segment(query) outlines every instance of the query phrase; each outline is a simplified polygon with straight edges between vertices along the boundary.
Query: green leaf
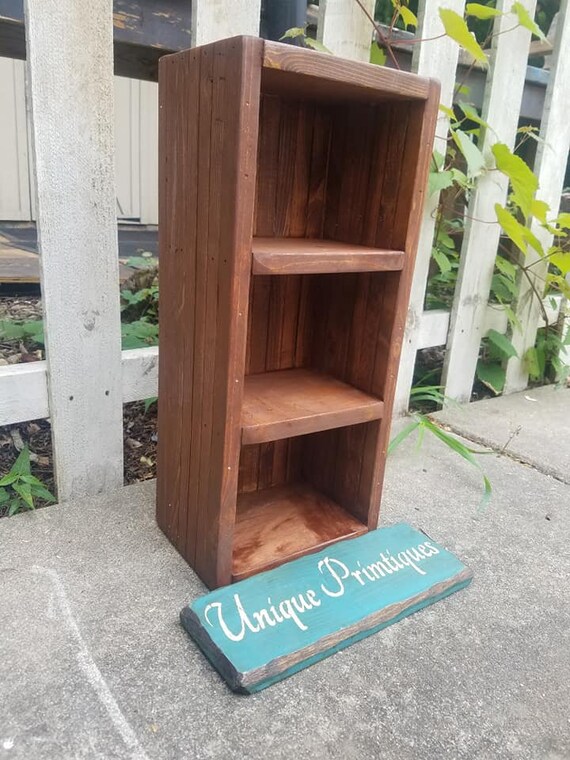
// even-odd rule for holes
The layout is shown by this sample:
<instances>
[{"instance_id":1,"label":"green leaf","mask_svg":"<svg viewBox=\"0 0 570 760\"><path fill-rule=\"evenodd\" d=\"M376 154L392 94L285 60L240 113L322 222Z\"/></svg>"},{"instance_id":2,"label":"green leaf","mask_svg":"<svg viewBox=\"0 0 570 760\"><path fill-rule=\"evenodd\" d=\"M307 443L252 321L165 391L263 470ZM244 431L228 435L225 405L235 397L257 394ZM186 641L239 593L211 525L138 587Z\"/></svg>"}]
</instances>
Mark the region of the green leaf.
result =
<instances>
[{"instance_id":1,"label":"green leaf","mask_svg":"<svg viewBox=\"0 0 570 760\"><path fill-rule=\"evenodd\" d=\"M19 479L19 475L11 471L0 479L0 486L6 486L10 485Z\"/></svg>"},{"instance_id":2,"label":"green leaf","mask_svg":"<svg viewBox=\"0 0 570 760\"><path fill-rule=\"evenodd\" d=\"M439 249L434 247L432 250L432 255L438 266L442 275L452 270L452 266L447 256Z\"/></svg>"},{"instance_id":3,"label":"green leaf","mask_svg":"<svg viewBox=\"0 0 570 760\"><path fill-rule=\"evenodd\" d=\"M499 204L495 204L495 210L499 223L508 237L512 240L522 253L526 255L527 249L527 245L526 228L522 225L510 214L508 210L504 208Z\"/></svg>"},{"instance_id":4,"label":"green leaf","mask_svg":"<svg viewBox=\"0 0 570 760\"><path fill-rule=\"evenodd\" d=\"M305 27L294 27L287 30L279 40L290 39L294 39L301 36L304 37L305 35Z\"/></svg>"},{"instance_id":5,"label":"green leaf","mask_svg":"<svg viewBox=\"0 0 570 760\"><path fill-rule=\"evenodd\" d=\"M570 285L564 276L560 275L553 274L549 272L547 275L547 283L549 284L558 290L563 294L565 298L570 300Z\"/></svg>"},{"instance_id":6,"label":"green leaf","mask_svg":"<svg viewBox=\"0 0 570 760\"><path fill-rule=\"evenodd\" d=\"M439 172L430 172L428 180L428 192L430 196L453 185L453 176L451 171L441 171Z\"/></svg>"},{"instance_id":7,"label":"green leaf","mask_svg":"<svg viewBox=\"0 0 570 760\"><path fill-rule=\"evenodd\" d=\"M377 42L374 42L371 47L370 52L370 63L377 65L383 66L386 64L387 56L385 50L379 46Z\"/></svg>"},{"instance_id":8,"label":"green leaf","mask_svg":"<svg viewBox=\"0 0 570 760\"><path fill-rule=\"evenodd\" d=\"M536 347L531 347L526 351L524 359L524 363L527 370L529 374L533 380L541 378L542 373L540 365L538 353Z\"/></svg>"},{"instance_id":9,"label":"green leaf","mask_svg":"<svg viewBox=\"0 0 570 760\"><path fill-rule=\"evenodd\" d=\"M484 493L480 507L484 508L491 498L492 492L492 487L488 478L484 473L479 463L472 454L483 454L488 452L479 451L475 451L466 446L453 436L440 428L426 417L422 417L422 424L432 433L449 448L481 471L484 485Z\"/></svg>"},{"instance_id":10,"label":"green leaf","mask_svg":"<svg viewBox=\"0 0 570 760\"><path fill-rule=\"evenodd\" d=\"M136 256L130 257L127 261L127 265L132 268L137 269L149 269L155 267L158 263L158 258L150 256Z\"/></svg>"},{"instance_id":11,"label":"green leaf","mask_svg":"<svg viewBox=\"0 0 570 760\"><path fill-rule=\"evenodd\" d=\"M467 3L465 7L466 16L473 16L479 19L486 20L503 14L498 10L489 6L476 3Z\"/></svg>"},{"instance_id":12,"label":"green leaf","mask_svg":"<svg viewBox=\"0 0 570 760\"><path fill-rule=\"evenodd\" d=\"M454 182L459 185L465 189L470 188L470 183L465 173L456 168L452 168L451 171Z\"/></svg>"},{"instance_id":13,"label":"green leaf","mask_svg":"<svg viewBox=\"0 0 570 760\"><path fill-rule=\"evenodd\" d=\"M5 504L11 499L9 491L5 488L0 488L0 506L4 505Z\"/></svg>"},{"instance_id":14,"label":"green leaf","mask_svg":"<svg viewBox=\"0 0 570 760\"><path fill-rule=\"evenodd\" d=\"M8 320L0 320L0 338L8 340L26 340L43 345L44 343L43 320L18 321Z\"/></svg>"},{"instance_id":15,"label":"green leaf","mask_svg":"<svg viewBox=\"0 0 570 760\"><path fill-rule=\"evenodd\" d=\"M518 354L510 339L498 332L494 329L490 329L485 337L507 358L518 357Z\"/></svg>"},{"instance_id":16,"label":"green leaf","mask_svg":"<svg viewBox=\"0 0 570 760\"><path fill-rule=\"evenodd\" d=\"M415 430L420 426L420 420L415 420L411 422L393 438L388 447L387 453L390 454Z\"/></svg>"},{"instance_id":17,"label":"green leaf","mask_svg":"<svg viewBox=\"0 0 570 760\"><path fill-rule=\"evenodd\" d=\"M505 144L497 143L492 148L492 152L495 158L497 168L508 177L513 191L513 199L522 211L525 216L529 216L531 212L533 199L538 187L538 180L528 166L520 157L513 154Z\"/></svg>"},{"instance_id":18,"label":"green leaf","mask_svg":"<svg viewBox=\"0 0 570 760\"><path fill-rule=\"evenodd\" d=\"M325 46L319 41L311 37L305 36L304 41L305 46L318 52L326 53L332 55L332 51Z\"/></svg>"},{"instance_id":19,"label":"green leaf","mask_svg":"<svg viewBox=\"0 0 570 760\"><path fill-rule=\"evenodd\" d=\"M455 121L456 119L454 111L450 108L440 103L439 107L439 111L443 113L448 116L451 121Z\"/></svg>"},{"instance_id":20,"label":"green leaf","mask_svg":"<svg viewBox=\"0 0 570 760\"><path fill-rule=\"evenodd\" d=\"M529 15L525 7L519 2L515 2L511 8L510 12L515 14L517 16L519 24L530 31L536 36L539 37L542 41L546 41L546 37L540 28Z\"/></svg>"},{"instance_id":21,"label":"green leaf","mask_svg":"<svg viewBox=\"0 0 570 760\"><path fill-rule=\"evenodd\" d=\"M18 512L19 512L22 506L22 501L19 499L12 499L8 511L8 516L12 516Z\"/></svg>"},{"instance_id":22,"label":"green leaf","mask_svg":"<svg viewBox=\"0 0 570 760\"><path fill-rule=\"evenodd\" d=\"M546 216L549 210L550 210L550 206L545 202L537 199L533 199L531 205L531 214L544 224L546 224Z\"/></svg>"},{"instance_id":23,"label":"green leaf","mask_svg":"<svg viewBox=\"0 0 570 760\"><path fill-rule=\"evenodd\" d=\"M516 279L517 269L514 264L513 264L502 256L498 255L496 259L495 264L498 270L506 277L513 281Z\"/></svg>"},{"instance_id":24,"label":"green leaf","mask_svg":"<svg viewBox=\"0 0 570 760\"><path fill-rule=\"evenodd\" d=\"M453 10L443 8L439 8L439 15L444 27L446 34L463 48L469 52L474 58L482 63L487 64L487 58L484 52L475 38L470 32L464 19Z\"/></svg>"},{"instance_id":25,"label":"green leaf","mask_svg":"<svg viewBox=\"0 0 570 760\"><path fill-rule=\"evenodd\" d=\"M30 509L34 509L34 503L31 491L31 485L21 482L13 483L14 490L18 493L25 503Z\"/></svg>"},{"instance_id":26,"label":"green leaf","mask_svg":"<svg viewBox=\"0 0 570 760\"><path fill-rule=\"evenodd\" d=\"M406 27L411 26L415 28L417 27L417 18L413 12L405 5L400 5L399 9L399 13Z\"/></svg>"},{"instance_id":27,"label":"green leaf","mask_svg":"<svg viewBox=\"0 0 570 760\"><path fill-rule=\"evenodd\" d=\"M475 144L472 142L467 134L461 130L452 130L451 133L454 141L465 158L468 170L467 173L469 177L474 177L479 175L485 167L485 162L482 154Z\"/></svg>"},{"instance_id":28,"label":"green leaf","mask_svg":"<svg viewBox=\"0 0 570 760\"><path fill-rule=\"evenodd\" d=\"M478 379L496 395L500 394L504 388L506 373L505 369L499 363L486 363L481 360L478 360L476 372Z\"/></svg>"},{"instance_id":29,"label":"green leaf","mask_svg":"<svg viewBox=\"0 0 570 760\"><path fill-rule=\"evenodd\" d=\"M158 326L142 319L134 322L123 324L121 325L122 341L122 348L125 349L139 348L151 345L157 345L158 341Z\"/></svg>"},{"instance_id":30,"label":"green leaf","mask_svg":"<svg viewBox=\"0 0 570 760\"><path fill-rule=\"evenodd\" d=\"M516 283L509 278L504 276L501 274L493 274L491 288L493 295L497 298L500 303L504 302L508 302L514 299L517 294L517 290Z\"/></svg>"},{"instance_id":31,"label":"green leaf","mask_svg":"<svg viewBox=\"0 0 570 760\"><path fill-rule=\"evenodd\" d=\"M144 400L144 410L145 414L147 413L150 407L158 401L158 397L154 396L156 397L151 397Z\"/></svg>"},{"instance_id":32,"label":"green leaf","mask_svg":"<svg viewBox=\"0 0 570 760\"><path fill-rule=\"evenodd\" d=\"M458 104L466 117L470 120L490 130L490 125L483 119L481 117L474 106L471 104L461 101Z\"/></svg>"},{"instance_id":33,"label":"green leaf","mask_svg":"<svg viewBox=\"0 0 570 760\"><path fill-rule=\"evenodd\" d=\"M438 170L442 170L444 164L445 156L435 148L432 153L432 163Z\"/></svg>"},{"instance_id":34,"label":"green leaf","mask_svg":"<svg viewBox=\"0 0 570 760\"><path fill-rule=\"evenodd\" d=\"M550 262L559 269L564 276L570 273L570 251L563 251L562 249L558 248L555 253L549 256ZM0 485L3 483L0 481Z\"/></svg>"},{"instance_id":35,"label":"green leaf","mask_svg":"<svg viewBox=\"0 0 570 760\"><path fill-rule=\"evenodd\" d=\"M12 467L9 474L14 474L19 476L24 475L30 475L30 464L29 451L28 446L24 446L18 457Z\"/></svg>"},{"instance_id":36,"label":"green leaf","mask_svg":"<svg viewBox=\"0 0 570 760\"><path fill-rule=\"evenodd\" d=\"M43 484L39 483L39 485L32 485L31 489L33 497L41 499L48 502L55 502L56 500L54 496Z\"/></svg>"}]
</instances>

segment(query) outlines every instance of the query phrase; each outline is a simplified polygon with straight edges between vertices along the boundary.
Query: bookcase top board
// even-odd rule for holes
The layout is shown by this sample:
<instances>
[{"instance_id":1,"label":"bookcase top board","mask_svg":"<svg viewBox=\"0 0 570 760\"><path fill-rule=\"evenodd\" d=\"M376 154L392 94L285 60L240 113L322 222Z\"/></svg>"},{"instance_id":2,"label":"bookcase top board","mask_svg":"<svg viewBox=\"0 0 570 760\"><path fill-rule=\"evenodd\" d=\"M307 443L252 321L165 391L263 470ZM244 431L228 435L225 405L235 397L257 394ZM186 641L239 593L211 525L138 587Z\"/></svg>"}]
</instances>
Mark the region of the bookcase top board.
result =
<instances>
[{"instance_id":1,"label":"bookcase top board","mask_svg":"<svg viewBox=\"0 0 570 760\"><path fill-rule=\"evenodd\" d=\"M328 54L249 36L238 36L211 43L200 48L205 49L238 42L249 48L250 54L258 58L261 71L261 89L263 93L316 102L329 102L334 103L355 102L371 104L388 100L408 100L425 101L429 98L430 80L416 75L373 64L351 61ZM169 61L193 55L195 48L162 57L159 62L159 68L167 66Z\"/></svg>"},{"instance_id":2,"label":"bookcase top board","mask_svg":"<svg viewBox=\"0 0 570 760\"><path fill-rule=\"evenodd\" d=\"M301 99L306 98L316 101L354 101L364 103L380 102L388 99L427 100L431 80L373 64L351 61L327 54L270 41L263 41L262 80L262 91L267 94L277 94Z\"/></svg>"}]
</instances>

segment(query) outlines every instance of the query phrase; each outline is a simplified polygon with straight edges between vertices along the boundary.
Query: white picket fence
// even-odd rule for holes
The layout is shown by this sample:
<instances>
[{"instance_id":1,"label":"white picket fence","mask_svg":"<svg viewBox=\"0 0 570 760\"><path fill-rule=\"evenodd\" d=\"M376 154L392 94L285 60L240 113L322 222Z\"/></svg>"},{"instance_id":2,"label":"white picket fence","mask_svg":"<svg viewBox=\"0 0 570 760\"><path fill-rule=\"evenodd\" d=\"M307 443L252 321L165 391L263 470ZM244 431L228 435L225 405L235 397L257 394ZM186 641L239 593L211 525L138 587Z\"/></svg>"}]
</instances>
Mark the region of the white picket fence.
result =
<instances>
[{"instance_id":1,"label":"white picket fence","mask_svg":"<svg viewBox=\"0 0 570 760\"><path fill-rule=\"evenodd\" d=\"M157 348L121 351L114 174L112 0L91 0L88 13L73 0L25 0L25 12L28 58L28 89L36 172L37 215L41 249L41 278L46 334L46 362L0 367L0 425L50 417L59 500L111 490L123 484L122 421L123 403L157 395ZM425 211L397 392L396 413L407 408L416 353L421 348L446 345L445 392L458 400L469 400L481 339L491 327L505 333L508 319L502 310L487 304L499 234L498 225L486 223L494 219L493 203L505 201L507 187L495 174L483 176L471 200L469 215L477 220L467 225L460 274L452 312L423 311L437 197L430 197ZM570 50L570 23L567 0L562 0L536 164L542 196L557 211L570 142L570 119L565 115L570 96L570 57L558 53ZM483 115L495 129L486 137L485 153L495 139L513 145L521 104L530 38L529 32L521 28L495 38L485 90ZM442 81L442 104L451 105L459 47L442 33L438 12L440 5L463 13L464 0L420 0L418 39L426 39L414 46L413 71ZM366 61L372 32L361 6L372 14L375 0L320 0L319 37L333 53ZM261 0L193 0L193 45L239 34L258 34ZM524 330L517 342L521 357L542 324L537 307L522 299L519 314ZM510 359L507 375L507 392L526 387L528 378L522 361ZM549 322L555 322L564 303L545 301ZM438 126L439 138L447 135L448 119L442 112ZM498 32L515 24L507 17L497 20ZM537 0L522 0L531 17ZM502 10L509 10L512 0L497 0Z\"/></svg>"}]
</instances>

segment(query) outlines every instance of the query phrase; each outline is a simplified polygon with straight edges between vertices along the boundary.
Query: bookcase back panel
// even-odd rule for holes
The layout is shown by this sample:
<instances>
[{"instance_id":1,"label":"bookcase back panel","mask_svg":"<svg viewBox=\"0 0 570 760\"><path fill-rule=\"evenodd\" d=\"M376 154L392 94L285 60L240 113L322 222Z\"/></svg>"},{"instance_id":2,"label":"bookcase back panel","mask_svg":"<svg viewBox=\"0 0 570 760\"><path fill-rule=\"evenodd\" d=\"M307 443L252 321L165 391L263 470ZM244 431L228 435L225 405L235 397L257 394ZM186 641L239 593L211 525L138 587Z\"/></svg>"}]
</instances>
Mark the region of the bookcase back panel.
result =
<instances>
[{"instance_id":1,"label":"bookcase back panel","mask_svg":"<svg viewBox=\"0 0 570 760\"><path fill-rule=\"evenodd\" d=\"M378 397L383 398L389 346L392 332L399 277L397 273L330 274L322 275L256 276L251 278L250 301L246 362L246 375L301 367L321 371Z\"/></svg>"},{"instance_id":2,"label":"bookcase back panel","mask_svg":"<svg viewBox=\"0 0 570 760\"><path fill-rule=\"evenodd\" d=\"M314 104L300 101L289 101L273 96L263 96L261 101L258 158L256 207L254 230L255 236L280 237L322 237L324 214L326 176L330 144L331 120L328 115L328 109L318 108Z\"/></svg>"},{"instance_id":3,"label":"bookcase back panel","mask_svg":"<svg viewBox=\"0 0 570 760\"><path fill-rule=\"evenodd\" d=\"M303 482L308 484L334 501L362 522L367 523L370 496L380 421L350 426L258 445L242 446L239 467L238 493L249 493L274 487Z\"/></svg>"},{"instance_id":4,"label":"bookcase back panel","mask_svg":"<svg viewBox=\"0 0 570 760\"><path fill-rule=\"evenodd\" d=\"M406 177L413 179L417 153L419 134L424 105L421 101L390 101L374 104L330 105L284 99L274 95L264 95L261 99L254 236L263 237L297 237L322 238L388 249L404 249L412 196L412 182L406 182Z\"/></svg>"}]
</instances>

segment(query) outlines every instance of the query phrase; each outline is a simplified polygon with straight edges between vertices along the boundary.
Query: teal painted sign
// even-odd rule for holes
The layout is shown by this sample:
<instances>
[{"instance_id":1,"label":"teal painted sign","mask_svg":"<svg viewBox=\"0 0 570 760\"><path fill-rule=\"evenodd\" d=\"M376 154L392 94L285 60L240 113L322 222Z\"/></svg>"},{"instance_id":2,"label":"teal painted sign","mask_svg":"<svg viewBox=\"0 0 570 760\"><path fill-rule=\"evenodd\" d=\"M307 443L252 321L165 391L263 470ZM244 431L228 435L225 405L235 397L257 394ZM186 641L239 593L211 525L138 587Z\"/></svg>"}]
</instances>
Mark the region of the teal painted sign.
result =
<instances>
[{"instance_id":1,"label":"teal painted sign","mask_svg":"<svg viewBox=\"0 0 570 760\"><path fill-rule=\"evenodd\" d=\"M450 552L407 524L398 524L370 532L357 538L337 543L317 553L296 560L228 587L218 589L194 601L181 612L181 622L233 690L245 692L258 691L468 585L472 572Z\"/></svg>"}]
</instances>

